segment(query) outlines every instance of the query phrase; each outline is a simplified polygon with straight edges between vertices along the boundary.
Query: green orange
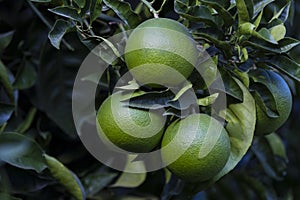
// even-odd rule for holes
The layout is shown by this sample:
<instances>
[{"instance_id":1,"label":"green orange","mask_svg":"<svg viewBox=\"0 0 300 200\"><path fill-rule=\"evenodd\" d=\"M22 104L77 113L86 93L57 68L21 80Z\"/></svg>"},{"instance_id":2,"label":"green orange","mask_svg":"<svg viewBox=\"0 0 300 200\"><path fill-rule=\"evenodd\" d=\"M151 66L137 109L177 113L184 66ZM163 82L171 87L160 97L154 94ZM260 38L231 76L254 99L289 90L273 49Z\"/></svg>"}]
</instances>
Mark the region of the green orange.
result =
<instances>
[{"instance_id":1,"label":"green orange","mask_svg":"<svg viewBox=\"0 0 300 200\"><path fill-rule=\"evenodd\" d=\"M168 86L176 86L186 80L192 72L197 63L198 55L198 51L196 47L196 43L191 36L187 28L180 23L174 20L163 18L156 18L145 21L135 29L133 30L128 39L125 49L125 61L128 68L135 79L142 84L148 84L150 83Z\"/></svg>"},{"instance_id":2,"label":"green orange","mask_svg":"<svg viewBox=\"0 0 300 200\"><path fill-rule=\"evenodd\" d=\"M182 120L178 120L172 123L167 129L163 137L162 144L162 158L165 163L168 164L168 169L177 176L182 179L188 181L205 181L215 176L224 167L228 160L230 153L230 140L227 132L220 122L208 115L204 114L193 114Z\"/></svg>"},{"instance_id":3,"label":"green orange","mask_svg":"<svg viewBox=\"0 0 300 200\"><path fill-rule=\"evenodd\" d=\"M135 109L128 107L128 101L122 101L130 98L132 96L129 94L125 94L118 92L112 95L105 100L102 104L98 111L97 115L98 127L98 132L100 136L107 144L111 143L124 150L132 152L148 152L155 148L159 143L163 134L163 130L165 119L160 111Z\"/></svg>"}]
</instances>

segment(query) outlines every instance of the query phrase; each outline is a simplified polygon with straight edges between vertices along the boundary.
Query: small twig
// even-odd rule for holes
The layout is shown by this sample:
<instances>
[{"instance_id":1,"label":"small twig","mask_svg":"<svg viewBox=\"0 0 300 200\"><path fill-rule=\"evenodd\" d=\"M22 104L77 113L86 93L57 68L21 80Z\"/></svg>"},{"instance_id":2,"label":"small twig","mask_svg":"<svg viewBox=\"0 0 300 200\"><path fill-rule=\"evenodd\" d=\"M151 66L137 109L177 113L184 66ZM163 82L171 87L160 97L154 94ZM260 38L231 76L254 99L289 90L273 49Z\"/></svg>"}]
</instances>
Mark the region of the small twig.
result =
<instances>
[{"instance_id":1,"label":"small twig","mask_svg":"<svg viewBox=\"0 0 300 200\"><path fill-rule=\"evenodd\" d=\"M164 0L163 3L162 2L160 9L156 12L158 13L162 11L163 7L167 1L168 0Z\"/></svg>"},{"instance_id":2,"label":"small twig","mask_svg":"<svg viewBox=\"0 0 300 200\"><path fill-rule=\"evenodd\" d=\"M152 12L155 18L158 18L158 14L159 12L155 10L152 6L152 5L154 1L150 2L149 2L146 0L140 0L149 8L150 12Z\"/></svg>"},{"instance_id":3,"label":"small twig","mask_svg":"<svg viewBox=\"0 0 300 200\"><path fill-rule=\"evenodd\" d=\"M35 6L30 0L27 0L27 2L30 7L34 12L47 27L47 28L51 30L52 28L52 26L48 21ZM74 49L66 40L62 39L62 43L71 51L74 51Z\"/></svg>"}]
</instances>

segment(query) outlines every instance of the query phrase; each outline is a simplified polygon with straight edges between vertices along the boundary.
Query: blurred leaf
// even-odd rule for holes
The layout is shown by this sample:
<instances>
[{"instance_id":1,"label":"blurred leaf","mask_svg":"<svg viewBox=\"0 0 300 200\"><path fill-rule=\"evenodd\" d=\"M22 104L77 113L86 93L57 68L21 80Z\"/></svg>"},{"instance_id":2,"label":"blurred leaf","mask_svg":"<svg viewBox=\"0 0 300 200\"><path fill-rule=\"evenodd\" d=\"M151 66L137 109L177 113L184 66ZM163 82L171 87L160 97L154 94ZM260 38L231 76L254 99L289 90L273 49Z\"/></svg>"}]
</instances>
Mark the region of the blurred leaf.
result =
<instances>
[{"instance_id":1,"label":"blurred leaf","mask_svg":"<svg viewBox=\"0 0 300 200\"><path fill-rule=\"evenodd\" d=\"M2 133L4 134L0 134L0 160L1 160L14 166L17 167L24 169L31 169L37 171L35 172L40 172L44 170L46 167L44 160L42 156L43 153L42 150L36 142L29 138L25 136L21 135L17 133Z\"/></svg>"},{"instance_id":2,"label":"blurred leaf","mask_svg":"<svg viewBox=\"0 0 300 200\"><path fill-rule=\"evenodd\" d=\"M287 20L289 15L290 5L291 4L289 0L288 3L276 13L270 21L272 21L276 19L278 19L282 21L283 23Z\"/></svg>"},{"instance_id":3,"label":"blurred leaf","mask_svg":"<svg viewBox=\"0 0 300 200\"><path fill-rule=\"evenodd\" d=\"M260 162L266 173L271 177L276 180L282 180L284 173L284 171L278 171L272 150L268 142L265 138L261 137L256 137L253 141L253 143L251 149L254 153Z\"/></svg>"},{"instance_id":4,"label":"blurred leaf","mask_svg":"<svg viewBox=\"0 0 300 200\"><path fill-rule=\"evenodd\" d=\"M286 33L286 29L284 25L285 24L282 24L275 26L270 29L270 32L273 37L276 41L279 41L285 37Z\"/></svg>"},{"instance_id":5,"label":"blurred leaf","mask_svg":"<svg viewBox=\"0 0 300 200\"><path fill-rule=\"evenodd\" d=\"M1 126L9 120L15 108L15 106L11 104L8 104L0 102L0 126Z\"/></svg>"},{"instance_id":6,"label":"blurred leaf","mask_svg":"<svg viewBox=\"0 0 300 200\"><path fill-rule=\"evenodd\" d=\"M227 26L231 26L234 22L234 20L230 13L221 5L220 5L218 1L210 0L202 0L200 1L207 5L208 5L215 9L220 15L224 21L224 24Z\"/></svg>"},{"instance_id":7,"label":"blurred leaf","mask_svg":"<svg viewBox=\"0 0 300 200\"><path fill-rule=\"evenodd\" d=\"M282 158L287 162L288 161L288 157L287 156L285 146L281 138L276 133L272 133L265 136L268 142L271 147L273 154Z\"/></svg>"},{"instance_id":8,"label":"blurred leaf","mask_svg":"<svg viewBox=\"0 0 300 200\"><path fill-rule=\"evenodd\" d=\"M77 200L83 200L86 198L84 189L80 181L76 175L68 169L60 162L56 159L52 157L45 154L44 153L44 157L48 167L52 175L61 185L65 187L70 194Z\"/></svg>"},{"instance_id":9,"label":"blurred leaf","mask_svg":"<svg viewBox=\"0 0 300 200\"><path fill-rule=\"evenodd\" d=\"M191 112L189 109L180 109L180 110L173 107L171 107L167 109L163 114L163 116L175 116L179 118L185 118L192 113Z\"/></svg>"},{"instance_id":10,"label":"blurred leaf","mask_svg":"<svg viewBox=\"0 0 300 200\"><path fill-rule=\"evenodd\" d=\"M253 24L256 28L255 29L258 27L259 27L260 24L262 19L263 14L263 10L262 10L256 19L253 23Z\"/></svg>"},{"instance_id":11,"label":"blurred leaf","mask_svg":"<svg viewBox=\"0 0 300 200\"><path fill-rule=\"evenodd\" d=\"M300 65L293 60L285 56L281 55L277 55L268 60L264 61L266 62L275 68L289 76L295 80L299 82L300 82Z\"/></svg>"},{"instance_id":12,"label":"blurred leaf","mask_svg":"<svg viewBox=\"0 0 300 200\"><path fill-rule=\"evenodd\" d=\"M136 81L134 80L131 81L130 82L129 80L128 85L116 87L123 90L136 90L140 88L140 87Z\"/></svg>"},{"instance_id":13,"label":"blurred leaf","mask_svg":"<svg viewBox=\"0 0 300 200\"><path fill-rule=\"evenodd\" d=\"M241 25L247 22L250 22L253 16L253 12L254 7L253 2L252 0L236 0L236 5L238 13L238 17L239 25Z\"/></svg>"},{"instance_id":14,"label":"blurred leaf","mask_svg":"<svg viewBox=\"0 0 300 200\"><path fill-rule=\"evenodd\" d=\"M18 68L18 70L15 81L14 80L13 87L15 89L27 89L31 87L35 84L37 74L34 68L33 63L29 61L25 61L23 65L22 66Z\"/></svg>"},{"instance_id":15,"label":"blurred leaf","mask_svg":"<svg viewBox=\"0 0 300 200\"><path fill-rule=\"evenodd\" d=\"M258 32L254 31L253 32L253 36L257 37L273 44L278 44L276 40L273 37L268 29L264 28L260 29Z\"/></svg>"},{"instance_id":16,"label":"blurred leaf","mask_svg":"<svg viewBox=\"0 0 300 200\"><path fill-rule=\"evenodd\" d=\"M266 6L275 1L276 0L256 0L258 1L254 1L254 6L253 10L254 8L254 13L253 15L254 17L258 15L258 13L260 13Z\"/></svg>"},{"instance_id":17,"label":"blurred leaf","mask_svg":"<svg viewBox=\"0 0 300 200\"><path fill-rule=\"evenodd\" d=\"M146 172L142 173L129 173L125 171L144 171L146 170L145 165L143 161L135 161L136 157L135 155L128 155L127 162L124 171L121 175L113 185L110 186L113 187L117 187L134 188L139 186L145 181L146 177Z\"/></svg>"},{"instance_id":18,"label":"blurred leaf","mask_svg":"<svg viewBox=\"0 0 300 200\"><path fill-rule=\"evenodd\" d=\"M100 15L102 11L102 0L91 0L90 11L90 24L92 24L92 22L96 20Z\"/></svg>"},{"instance_id":19,"label":"blurred leaf","mask_svg":"<svg viewBox=\"0 0 300 200\"><path fill-rule=\"evenodd\" d=\"M34 2L45 3L53 1L51 0L31 0L30 1Z\"/></svg>"},{"instance_id":20,"label":"blurred leaf","mask_svg":"<svg viewBox=\"0 0 300 200\"><path fill-rule=\"evenodd\" d=\"M140 16L133 12L131 8L129 3L123 1L117 0L103 0L103 2L117 14L123 21L123 22L131 28L135 28L141 21L141 20Z\"/></svg>"},{"instance_id":21,"label":"blurred leaf","mask_svg":"<svg viewBox=\"0 0 300 200\"><path fill-rule=\"evenodd\" d=\"M83 8L85 6L86 2L85 0L72 0L81 8Z\"/></svg>"},{"instance_id":22,"label":"blurred leaf","mask_svg":"<svg viewBox=\"0 0 300 200\"><path fill-rule=\"evenodd\" d=\"M203 22L211 26L216 27L221 26L222 20L212 15L208 7L203 5L189 6L187 5L185 1L181 0L175 0L174 4L175 12L187 19L192 21L196 21Z\"/></svg>"},{"instance_id":23,"label":"blurred leaf","mask_svg":"<svg viewBox=\"0 0 300 200\"><path fill-rule=\"evenodd\" d=\"M217 98L218 98L219 94L220 93L217 93L213 94L207 97L198 99L198 105L203 106L208 106L214 103Z\"/></svg>"},{"instance_id":24,"label":"blurred leaf","mask_svg":"<svg viewBox=\"0 0 300 200\"><path fill-rule=\"evenodd\" d=\"M15 32L16 31L11 30L13 31L9 31L4 33L0 33L0 52L2 52L10 43L12 39Z\"/></svg>"},{"instance_id":25,"label":"blurred leaf","mask_svg":"<svg viewBox=\"0 0 300 200\"><path fill-rule=\"evenodd\" d=\"M10 166L5 166L5 170L7 178L7 183L11 185L9 189L12 194L16 193L19 194L26 194L30 193L37 192L54 183L54 182L50 177L40 174L37 173L31 170L25 170L18 168Z\"/></svg>"},{"instance_id":26,"label":"blurred leaf","mask_svg":"<svg viewBox=\"0 0 300 200\"><path fill-rule=\"evenodd\" d=\"M66 6L58 6L60 7L56 7L52 9L50 9L48 10L54 13L63 17L67 17L66 18L74 20L79 22L82 23L82 19L79 14L77 10L75 8Z\"/></svg>"},{"instance_id":27,"label":"blurred leaf","mask_svg":"<svg viewBox=\"0 0 300 200\"><path fill-rule=\"evenodd\" d=\"M0 191L0 199L3 200L20 200L22 199L18 198L12 196L8 194L2 193Z\"/></svg>"},{"instance_id":28,"label":"blurred leaf","mask_svg":"<svg viewBox=\"0 0 300 200\"><path fill-rule=\"evenodd\" d=\"M28 113L25 120L19 125L15 131L22 134L23 133L25 133L30 127L35 116L37 109L35 108L31 108Z\"/></svg>"},{"instance_id":29,"label":"blurred leaf","mask_svg":"<svg viewBox=\"0 0 300 200\"><path fill-rule=\"evenodd\" d=\"M100 191L110 183L117 175L117 173L114 173L104 172L98 169L94 172L90 173L82 179L82 183L85 189L87 196L90 197L94 195Z\"/></svg>"},{"instance_id":30,"label":"blurred leaf","mask_svg":"<svg viewBox=\"0 0 300 200\"><path fill-rule=\"evenodd\" d=\"M193 87L194 86L190 83L187 83L187 84L183 86L171 101L175 101L179 99L182 95Z\"/></svg>"},{"instance_id":31,"label":"blurred leaf","mask_svg":"<svg viewBox=\"0 0 300 200\"><path fill-rule=\"evenodd\" d=\"M9 99L10 97L10 102L13 103L14 103L14 93L13 88L11 82L9 78L8 72L6 68L0 59L0 82L8 95Z\"/></svg>"},{"instance_id":32,"label":"blurred leaf","mask_svg":"<svg viewBox=\"0 0 300 200\"><path fill-rule=\"evenodd\" d=\"M67 21L60 19L58 19L55 23L51 30L50 31L48 35L48 39L49 38L51 43L55 48L60 49L60 44L65 34L73 30L74 26L73 24Z\"/></svg>"}]
</instances>

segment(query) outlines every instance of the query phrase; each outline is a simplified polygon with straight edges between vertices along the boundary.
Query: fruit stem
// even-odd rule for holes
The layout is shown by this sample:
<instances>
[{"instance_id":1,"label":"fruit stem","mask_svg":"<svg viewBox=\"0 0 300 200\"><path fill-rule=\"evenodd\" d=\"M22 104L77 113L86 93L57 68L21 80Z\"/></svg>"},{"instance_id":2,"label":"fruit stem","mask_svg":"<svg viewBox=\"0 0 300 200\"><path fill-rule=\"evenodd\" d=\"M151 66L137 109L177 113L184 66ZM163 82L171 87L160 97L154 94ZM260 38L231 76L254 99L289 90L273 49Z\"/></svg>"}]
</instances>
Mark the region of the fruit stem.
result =
<instances>
[{"instance_id":1,"label":"fruit stem","mask_svg":"<svg viewBox=\"0 0 300 200\"><path fill-rule=\"evenodd\" d=\"M159 12L163 9L163 7L167 0L164 0L161 5L159 9L160 10L155 10L152 5L154 2L155 1L149 2L146 0L140 0L149 8L150 12L152 12L154 16L154 18L159 18L159 14L158 16Z\"/></svg>"}]
</instances>

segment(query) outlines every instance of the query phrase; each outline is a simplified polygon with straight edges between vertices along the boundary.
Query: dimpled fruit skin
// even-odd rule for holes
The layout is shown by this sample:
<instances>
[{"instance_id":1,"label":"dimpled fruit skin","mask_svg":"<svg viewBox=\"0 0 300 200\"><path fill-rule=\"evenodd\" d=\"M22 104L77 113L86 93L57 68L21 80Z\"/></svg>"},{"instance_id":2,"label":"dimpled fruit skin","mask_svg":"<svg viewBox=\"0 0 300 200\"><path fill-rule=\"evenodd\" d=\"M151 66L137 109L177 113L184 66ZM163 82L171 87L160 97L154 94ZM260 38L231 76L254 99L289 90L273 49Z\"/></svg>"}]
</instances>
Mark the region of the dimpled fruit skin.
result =
<instances>
[{"instance_id":1,"label":"dimpled fruit skin","mask_svg":"<svg viewBox=\"0 0 300 200\"><path fill-rule=\"evenodd\" d=\"M163 137L162 143L162 147L164 147L169 144L170 148L167 150L162 148L162 158L165 163L169 163L175 155L175 152L178 152L182 149L184 149L183 145L187 143L192 143L183 154L176 160L168 166L168 169L177 176L182 179L190 182L205 181L215 176L218 172L222 170L228 160L230 153L230 140L227 132L220 122L205 114L193 114L180 121L178 120L172 123L167 129ZM207 144L208 140L206 134L215 134L221 130L221 135L215 139L212 143L207 145L212 149L203 157L201 159L199 155L200 150L204 143ZM170 143L178 133L183 139L177 142ZM195 126L192 128L187 128L179 129L180 125L185 126L189 126L189 124L198 125L195 130ZM196 134L195 140L191 137L193 129ZM210 123L212 122L210 132L208 133L208 128Z\"/></svg>"},{"instance_id":2,"label":"dimpled fruit skin","mask_svg":"<svg viewBox=\"0 0 300 200\"><path fill-rule=\"evenodd\" d=\"M288 118L291 112L292 108L292 95L290 91L289 87L286 82L280 75L275 72L271 71L268 71L264 78L268 80L269 84L269 88L274 97L279 116L278 118L271 118L256 104L257 121L256 123L255 134L258 135L262 135L269 134L275 131L283 125Z\"/></svg>"},{"instance_id":3,"label":"dimpled fruit skin","mask_svg":"<svg viewBox=\"0 0 300 200\"><path fill-rule=\"evenodd\" d=\"M162 129L156 134L150 137L146 135L151 133L151 130L148 132L139 132L139 129L135 126L140 126L144 127L152 123L149 129L154 126L162 127L163 128L164 124L164 119L160 114L149 111L136 109L132 108L128 108L124 102L121 102L121 100L126 99L130 96L118 92L115 93L104 101L98 111L97 116L98 125L98 134L103 134L115 145L124 150L137 153L148 152L150 151L158 145L161 139L163 133L163 129ZM126 133L128 131L132 131L129 133L136 135L146 136L146 138L140 138L134 137ZM124 114L129 110L130 118ZM118 100L112 102L112 96ZM114 115L112 109L112 108L117 111ZM132 121L136 125L132 127ZM118 117L118 121L114 120ZM102 131L99 131L100 127Z\"/></svg>"},{"instance_id":4,"label":"dimpled fruit skin","mask_svg":"<svg viewBox=\"0 0 300 200\"><path fill-rule=\"evenodd\" d=\"M170 19L162 18L154 18L146 21L139 25L129 36L125 49L125 61L128 68L134 77L138 82L147 84L147 82L162 84L169 86L175 86L179 84L189 77L197 63L198 56L198 52L195 41L192 38L188 31L188 29L178 22ZM164 65L176 70L183 77L172 76L169 70L161 66ZM131 70L138 67L143 66L143 70Z\"/></svg>"}]
</instances>

